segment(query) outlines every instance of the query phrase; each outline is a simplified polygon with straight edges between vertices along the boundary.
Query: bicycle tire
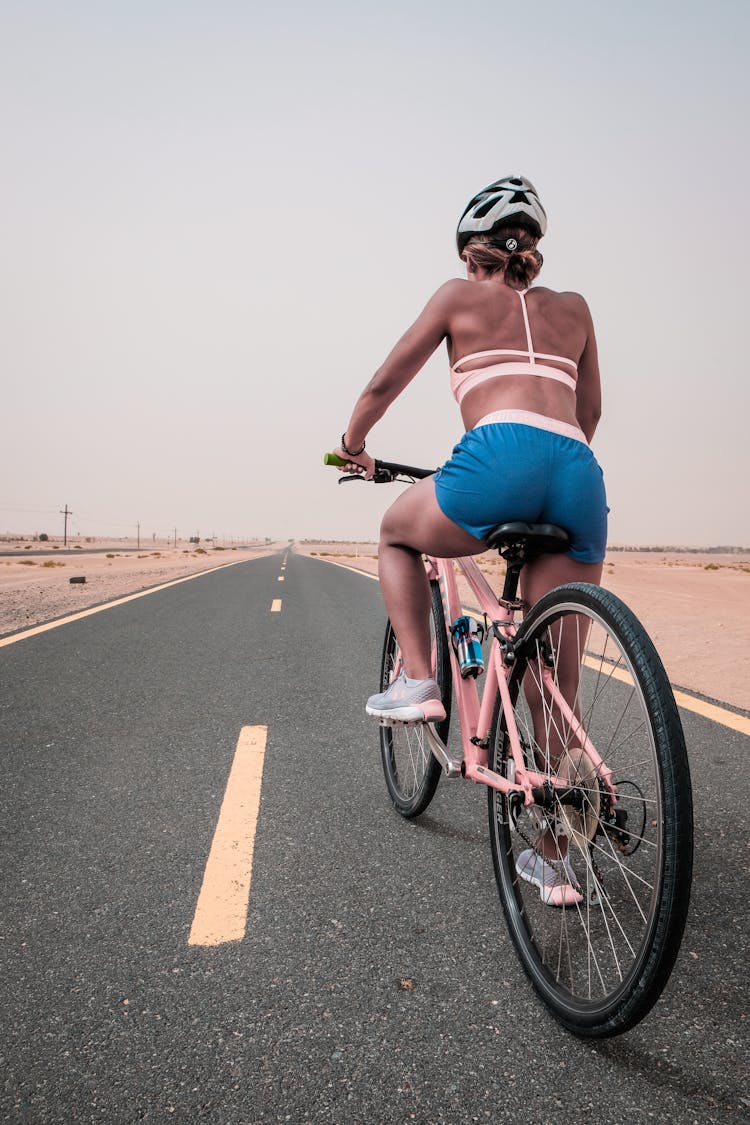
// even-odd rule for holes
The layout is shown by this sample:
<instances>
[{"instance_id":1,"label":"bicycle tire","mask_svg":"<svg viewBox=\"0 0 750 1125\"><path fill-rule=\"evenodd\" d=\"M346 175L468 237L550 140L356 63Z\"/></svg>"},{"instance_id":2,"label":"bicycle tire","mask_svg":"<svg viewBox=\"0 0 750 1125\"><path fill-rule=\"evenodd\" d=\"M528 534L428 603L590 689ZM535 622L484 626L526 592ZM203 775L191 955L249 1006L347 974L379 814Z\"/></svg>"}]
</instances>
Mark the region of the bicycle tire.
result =
<instances>
[{"instance_id":1,"label":"bicycle tire","mask_svg":"<svg viewBox=\"0 0 750 1125\"><path fill-rule=\"evenodd\" d=\"M425 737L424 725L399 725L390 726L380 725L380 744L383 769L388 792L398 812L407 819L415 818L428 807L435 793L441 774L441 766L432 753ZM446 743L449 734L452 693L452 677L442 602L437 582L431 582L431 634L433 642L433 673L441 689L441 698L447 717L434 727L440 738ZM387 688L400 665L399 647L389 619L386 626L380 676L381 691Z\"/></svg>"},{"instance_id":2,"label":"bicycle tire","mask_svg":"<svg viewBox=\"0 0 750 1125\"><path fill-rule=\"evenodd\" d=\"M531 765L579 781L579 812L556 801L548 812L518 806L497 790L488 789L491 848L498 888L511 938L532 984L552 1014L572 1033L587 1038L606 1038L629 1030L650 1011L665 987L678 954L687 915L692 875L693 835L691 783L682 727L671 686L652 642L633 613L612 593L591 584L575 583L553 589L535 605L519 627L509 688L524 754ZM559 651L566 635L584 650L573 710L611 772L618 803L612 804L597 769L580 746L586 740L534 686L544 661L557 680ZM543 831L555 827L567 837L569 859L579 884L581 902L561 907L544 904L540 887L526 879L540 873L532 849ZM506 719L498 705L491 733L491 766L505 777L513 774ZM535 696L544 718L541 734L535 735L526 695ZM521 878L517 866L522 851L528 852L519 865L528 878ZM561 741L567 747L554 765Z\"/></svg>"}]
</instances>

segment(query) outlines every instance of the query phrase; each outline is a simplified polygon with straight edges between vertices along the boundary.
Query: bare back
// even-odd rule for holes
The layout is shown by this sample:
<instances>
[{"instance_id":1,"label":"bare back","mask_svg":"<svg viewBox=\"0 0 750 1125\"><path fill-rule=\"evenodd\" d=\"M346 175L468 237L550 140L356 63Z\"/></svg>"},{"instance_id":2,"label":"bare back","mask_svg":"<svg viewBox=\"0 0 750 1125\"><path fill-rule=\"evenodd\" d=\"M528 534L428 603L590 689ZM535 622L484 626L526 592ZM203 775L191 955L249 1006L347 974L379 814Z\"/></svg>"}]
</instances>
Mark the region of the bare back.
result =
<instances>
[{"instance_id":1,"label":"bare back","mask_svg":"<svg viewBox=\"0 0 750 1125\"><path fill-rule=\"evenodd\" d=\"M361 395L350 424L352 441L367 433L445 340L452 365L469 354L496 349L527 349L527 338L519 292L506 285L501 276L474 275L465 280L454 278L440 287L391 351ZM577 368L577 379L564 382L529 374L490 377L463 395L460 406L465 429L473 429L480 419L496 411L519 410L543 415L580 428L590 442L601 411L600 379L594 329L586 302L579 294L534 286L526 292L525 302L535 350L563 358L560 367ZM469 363L479 366L485 361L474 359ZM447 384L439 393L449 393Z\"/></svg>"},{"instance_id":2,"label":"bare back","mask_svg":"<svg viewBox=\"0 0 750 1125\"><path fill-rule=\"evenodd\" d=\"M598 365L590 315L584 299L572 291L560 293L544 287L532 287L524 296L535 351L571 361L578 366L578 379L575 391L561 382L526 374L504 374L495 378L488 378L466 394L461 403L462 418L467 429L472 428L480 418L494 411L509 409L532 411L571 424L581 424L579 404L587 414L588 398L599 394ZM447 342L451 365L459 363L463 357L496 349L523 353L528 347L521 299L518 292L505 284L502 278L493 277L480 280L456 280L443 288L450 289ZM471 358L461 367L461 371L474 371L497 364L496 358ZM570 372L571 365L550 357L546 365Z\"/></svg>"}]
</instances>

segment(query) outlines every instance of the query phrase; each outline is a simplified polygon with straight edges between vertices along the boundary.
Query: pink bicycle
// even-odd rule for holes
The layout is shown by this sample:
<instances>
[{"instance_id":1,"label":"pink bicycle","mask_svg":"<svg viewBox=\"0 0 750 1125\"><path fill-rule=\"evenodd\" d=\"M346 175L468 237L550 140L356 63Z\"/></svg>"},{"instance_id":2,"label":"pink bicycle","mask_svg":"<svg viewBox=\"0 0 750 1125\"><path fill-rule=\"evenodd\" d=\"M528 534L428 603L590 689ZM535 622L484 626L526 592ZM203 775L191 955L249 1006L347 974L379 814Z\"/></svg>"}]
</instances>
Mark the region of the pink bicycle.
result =
<instances>
[{"instance_id":1,"label":"pink bicycle","mask_svg":"<svg viewBox=\"0 0 750 1125\"><path fill-rule=\"evenodd\" d=\"M507 562L503 592L498 598L471 556L454 560L424 557L430 583L434 671L447 717L440 723L380 725L380 745L385 779L393 804L403 817L416 817L428 807L441 776L467 779L487 786L491 851L498 889L513 942L533 986L555 1017L577 1036L608 1037L628 1030L649 1012L667 983L680 947L691 889L693 838L691 784L683 732L671 686L652 642L632 612L611 591L580 582L555 588L530 609L517 596L520 572L526 561L567 548L567 532L555 526L506 523L494 529L486 541ZM523 872L545 836L566 842L572 890L564 906L551 906ZM379 688L384 691L402 668L398 641L387 623ZM433 471L376 461L375 482L412 481ZM459 569L476 599L480 621L469 618L459 599L455 568ZM488 641L473 661L457 650L463 637ZM448 742L454 692L460 724L460 750Z\"/></svg>"}]
</instances>

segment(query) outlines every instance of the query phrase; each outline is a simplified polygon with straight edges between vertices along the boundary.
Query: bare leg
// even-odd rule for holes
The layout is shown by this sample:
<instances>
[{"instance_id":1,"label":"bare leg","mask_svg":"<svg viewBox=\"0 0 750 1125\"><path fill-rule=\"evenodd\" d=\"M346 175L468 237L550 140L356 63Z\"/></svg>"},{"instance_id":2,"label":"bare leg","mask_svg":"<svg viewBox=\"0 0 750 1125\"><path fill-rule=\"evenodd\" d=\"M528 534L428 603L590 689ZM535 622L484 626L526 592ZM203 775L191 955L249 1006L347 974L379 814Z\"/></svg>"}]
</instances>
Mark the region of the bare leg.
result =
<instances>
[{"instance_id":1,"label":"bare leg","mask_svg":"<svg viewBox=\"0 0 750 1125\"><path fill-rule=\"evenodd\" d=\"M581 563L565 555L545 555L525 567L522 573L522 593L526 602L531 606L554 587L570 582L581 581L599 584L604 563L592 564ZM558 685L563 696L574 710L578 689L582 652L573 630L565 630L561 647L558 651ZM535 678L528 673L524 680L524 690L536 733L545 730L545 706L549 710L549 699L545 704ZM566 748L559 733L565 728L559 717L549 731L547 744L550 752L550 761L546 768L557 766ZM548 830L537 843L540 852L548 858L556 859L567 853L567 841L564 837L556 838ZM581 646L586 638L580 637Z\"/></svg>"},{"instance_id":2,"label":"bare leg","mask_svg":"<svg viewBox=\"0 0 750 1125\"><path fill-rule=\"evenodd\" d=\"M445 558L477 554L488 549L485 543L466 532L443 514L436 500L434 482L428 478L417 483L401 495L385 514L382 522L379 550L379 579L384 602L403 656L405 673L410 677L423 680L431 675L429 617L430 601L429 584L421 555L425 553Z\"/></svg>"}]
</instances>

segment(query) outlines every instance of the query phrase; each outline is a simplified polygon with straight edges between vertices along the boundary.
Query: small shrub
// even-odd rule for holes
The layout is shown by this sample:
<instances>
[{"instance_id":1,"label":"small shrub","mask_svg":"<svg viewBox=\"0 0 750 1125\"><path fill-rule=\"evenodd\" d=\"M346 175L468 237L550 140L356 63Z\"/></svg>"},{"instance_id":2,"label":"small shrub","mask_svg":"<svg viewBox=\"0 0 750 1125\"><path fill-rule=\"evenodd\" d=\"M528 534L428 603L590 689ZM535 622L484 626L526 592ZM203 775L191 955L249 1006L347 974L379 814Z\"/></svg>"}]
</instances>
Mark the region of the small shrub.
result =
<instances>
[{"instance_id":1,"label":"small shrub","mask_svg":"<svg viewBox=\"0 0 750 1125\"><path fill-rule=\"evenodd\" d=\"M24 548L24 550L31 550L31 545L26 545Z\"/></svg>"},{"instance_id":2,"label":"small shrub","mask_svg":"<svg viewBox=\"0 0 750 1125\"><path fill-rule=\"evenodd\" d=\"M720 565L712 562L704 565L704 570L720 570Z\"/></svg>"},{"instance_id":3,"label":"small shrub","mask_svg":"<svg viewBox=\"0 0 750 1125\"><path fill-rule=\"evenodd\" d=\"M29 559L23 559L19 561L21 565L31 566L36 565L35 560Z\"/></svg>"},{"instance_id":4,"label":"small shrub","mask_svg":"<svg viewBox=\"0 0 750 1125\"><path fill-rule=\"evenodd\" d=\"M115 555L117 554L112 553L107 553L105 558L112 559L118 556Z\"/></svg>"},{"instance_id":5,"label":"small shrub","mask_svg":"<svg viewBox=\"0 0 750 1125\"><path fill-rule=\"evenodd\" d=\"M46 568L63 567L67 564L61 561L51 560L47 560L42 563L42 567Z\"/></svg>"},{"instance_id":6,"label":"small shrub","mask_svg":"<svg viewBox=\"0 0 750 1125\"><path fill-rule=\"evenodd\" d=\"M48 534L46 533L40 533L38 537L39 541L43 542L47 542L49 538Z\"/></svg>"},{"instance_id":7,"label":"small shrub","mask_svg":"<svg viewBox=\"0 0 750 1125\"><path fill-rule=\"evenodd\" d=\"M207 551L201 547L197 547L194 553L197 555L206 555Z\"/></svg>"}]
</instances>

